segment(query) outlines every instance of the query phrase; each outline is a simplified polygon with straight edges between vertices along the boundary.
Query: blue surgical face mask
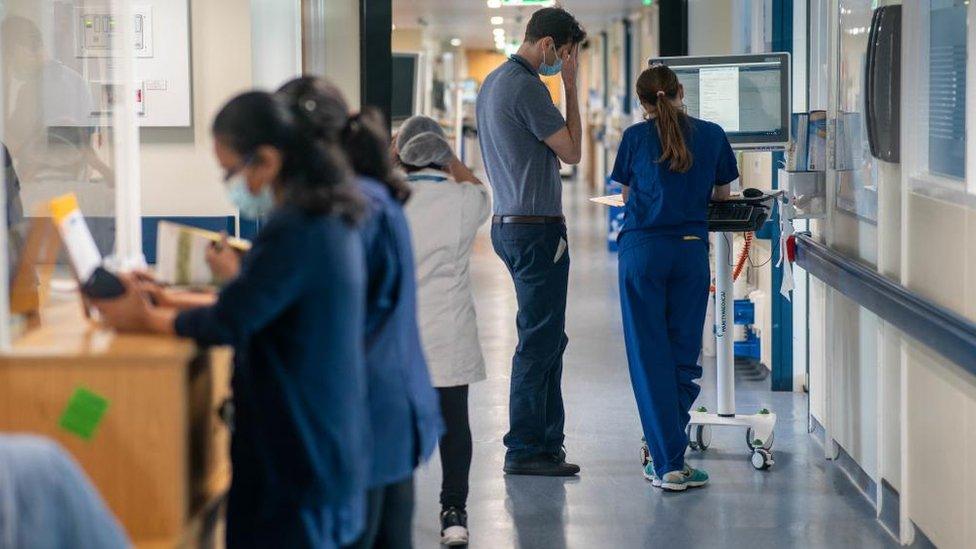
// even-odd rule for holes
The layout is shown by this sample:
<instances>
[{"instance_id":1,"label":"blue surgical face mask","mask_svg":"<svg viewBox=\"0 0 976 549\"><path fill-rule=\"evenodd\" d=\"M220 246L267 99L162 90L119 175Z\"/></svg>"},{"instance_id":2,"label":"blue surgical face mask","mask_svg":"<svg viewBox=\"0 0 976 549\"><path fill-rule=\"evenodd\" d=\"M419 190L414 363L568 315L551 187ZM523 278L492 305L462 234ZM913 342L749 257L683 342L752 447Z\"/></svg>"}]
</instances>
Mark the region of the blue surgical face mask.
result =
<instances>
[{"instance_id":1,"label":"blue surgical face mask","mask_svg":"<svg viewBox=\"0 0 976 549\"><path fill-rule=\"evenodd\" d=\"M552 48L555 58L554 64L550 65L545 62L545 56L539 68L539 73L544 76L553 76L561 72L562 66L562 60L559 56L553 42Z\"/></svg>"},{"instance_id":2,"label":"blue surgical face mask","mask_svg":"<svg viewBox=\"0 0 976 549\"><path fill-rule=\"evenodd\" d=\"M258 195L252 194L248 186L247 181L242 169L226 180L228 198L239 210L242 217L249 219L258 219L267 215L274 207L274 200L271 192L270 185L264 185Z\"/></svg>"}]
</instances>

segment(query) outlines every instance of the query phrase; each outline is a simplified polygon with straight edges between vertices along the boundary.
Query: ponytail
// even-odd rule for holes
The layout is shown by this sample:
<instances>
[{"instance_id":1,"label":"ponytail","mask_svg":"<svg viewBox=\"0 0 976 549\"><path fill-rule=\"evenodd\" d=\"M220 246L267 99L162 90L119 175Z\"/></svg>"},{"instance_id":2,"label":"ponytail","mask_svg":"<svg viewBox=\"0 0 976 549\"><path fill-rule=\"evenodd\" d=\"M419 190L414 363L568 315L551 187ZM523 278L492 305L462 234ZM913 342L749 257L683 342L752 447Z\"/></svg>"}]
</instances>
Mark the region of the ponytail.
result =
<instances>
[{"instance_id":1,"label":"ponytail","mask_svg":"<svg viewBox=\"0 0 976 549\"><path fill-rule=\"evenodd\" d=\"M360 175L372 178L384 184L395 200L402 204L410 198L411 188L395 169L391 152L391 140L379 111L371 108L366 108L361 112L350 117L341 134L341 141L355 172Z\"/></svg>"},{"instance_id":2,"label":"ponytail","mask_svg":"<svg viewBox=\"0 0 976 549\"><path fill-rule=\"evenodd\" d=\"M381 115L374 109L367 108L358 114L350 116L348 106L339 88L322 78L306 76L292 80L281 87L275 94L304 113L304 118L309 121L308 134L314 136L315 140L335 146L341 151L356 174L375 179L385 185L392 196L402 204L410 197L410 188L394 168L390 147L389 133Z\"/></svg>"},{"instance_id":3,"label":"ponytail","mask_svg":"<svg viewBox=\"0 0 976 549\"><path fill-rule=\"evenodd\" d=\"M656 125L662 149L662 153L659 162L668 162L671 170L680 173L686 173L692 166L693 158L686 142L686 132L690 129L687 114L672 103L677 98L680 85L676 74L665 65L656 65L645 70L637 80L636 90L641 103L656 110Z\"/></svg>"}]
</instances>

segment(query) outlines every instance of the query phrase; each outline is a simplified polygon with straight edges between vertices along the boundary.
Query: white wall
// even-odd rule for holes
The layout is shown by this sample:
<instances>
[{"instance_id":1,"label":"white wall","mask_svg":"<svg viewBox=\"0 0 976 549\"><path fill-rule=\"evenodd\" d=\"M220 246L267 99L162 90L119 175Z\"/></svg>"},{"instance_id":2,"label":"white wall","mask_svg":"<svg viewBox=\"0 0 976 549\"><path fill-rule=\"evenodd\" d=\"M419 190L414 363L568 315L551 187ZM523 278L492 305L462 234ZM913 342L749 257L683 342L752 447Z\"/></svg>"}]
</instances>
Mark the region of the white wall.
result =
<instances>
[{"instance_id":1,"label":"white wall","mask_svg":"<svg viewBox=\"0 0 976 549\"><path fill-rule=\"evenodd\" d=\"M142 209L144 216L211 216L234 215L234 210L227 201L221 183L222 173L212 155L211 122L220 107L234 95L252 87L251 24L249 0L207 0L191 2L192 128L144 128L141 132Z\"/></svg>"},{"instance_id":2,"label":"white wall","mask_svg":"<svg viewBox=\"0 0 976 549\"><path fill-rule=\"evenodd\" d=\"M902 393L905 398L905 413L907 418L904 467L909 515L939 547L960 548L976 546L976 475L972 472L976 459L976 379L915 340L905 340L902 349L906 371ZM942 306L972 320L976 317L976 210L956 201L941 200L909 189L905 194L905 235L903 283L912 290ZM932 477L931 471L952 470L957 474Z\"/></svg>"},{"instance_id":3,"label":"white wall","mask_svg":"<svg viewBox=\"0 0 976 549\"><path fill-rule=\"evenodd\" d=\"M359 0L327 0L328 7L325 20L325 37L326 41L325 60L325 73L344 93L352 109L358 109L361 102L360 96L359 13Z\"/></svg>"},{"instance_id":4,"label":"white wall","mask_svg":"<svg viewBox=\"0 0 976 549\"><path fill-rule=\"evenodd\" d=\"M740 53L735 50L733 26L738 22L733 16L733 3L740 0L688 0L688 47L689 55L720 55L732 53Z\"/></svg>"},{"instance_id":5,"label":"white wall","mask_svg":"<svg viewBox=\"0 0 976 549\"><path fill-rule=\"evenodd\" d=\"M301 0L250 0L252 24L251 29L252 70L254 86L271 90L275 89L285 82L301 74L302 70L301 13Z\"/></svg>"}]
</instances>

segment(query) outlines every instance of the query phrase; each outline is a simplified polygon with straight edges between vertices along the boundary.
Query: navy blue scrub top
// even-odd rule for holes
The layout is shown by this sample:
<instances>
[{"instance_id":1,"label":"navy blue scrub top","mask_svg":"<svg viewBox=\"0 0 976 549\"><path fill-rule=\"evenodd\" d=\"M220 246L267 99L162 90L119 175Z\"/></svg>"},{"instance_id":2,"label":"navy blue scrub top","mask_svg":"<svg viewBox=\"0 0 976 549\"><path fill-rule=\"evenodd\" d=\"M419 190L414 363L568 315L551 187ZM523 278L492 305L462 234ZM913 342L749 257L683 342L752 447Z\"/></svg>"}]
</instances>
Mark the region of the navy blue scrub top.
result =
<instances>
[{"instance_id":1,"label":"navy blue scrub top","mask_svg":"<svg viewBox=\"0 0 976 549\"><path fill-rule=\"evenodd\" d=\"M280 209L270 216L242 261L240 275L223 288L215 305L183 312L175 320L177 334L195 339L202 345L233 345L235 352L232 384L235 407L235 421L231 447L234 493L245 493L250 504L273 511L287 506L328 506L347 503L367 488L369 437L365 360L362 344L365 319L365 281L361 240L355 228L332 216L313 216L294 209Z\"/></svg>"},{"instance_id":2,"label":"navy blue scrub top","mask_svg":"<svg viewBox=\"0 0 976 549\"><path fill-rule=\"evenodd\" d=\"M438 397L431 384L417 326L415 269L409 227L401 205L394 200L384 184L369 178L358 178L358 187L367 200L367 215L361 229L367 270L366 365L369 400L373 437L373 452L370 486L377 487L399 482L410 476L417 465L433 453L442 431Z\"/></svg>"},{"instance_id":3,"label":"navy blue scrub top","mask_svg":"<svg viewBox=\"0 0 976 549\"><path fill-rule=\"evenodd\" d=\"M662 150L655 120L646 121L632 126L625 131L618 151L611 179L629 187L629 197L626 206L624 223L619 236L635 231L670 236L697 236L706 240L708 204L714 187L730 183L739 177L736 159L725 132L716 124L687 116L690 125L685 132L686 143L692 155L692 165L688 172L680 173L670 170L670 161L659 162Z\"/></svg>"}]
</instances>

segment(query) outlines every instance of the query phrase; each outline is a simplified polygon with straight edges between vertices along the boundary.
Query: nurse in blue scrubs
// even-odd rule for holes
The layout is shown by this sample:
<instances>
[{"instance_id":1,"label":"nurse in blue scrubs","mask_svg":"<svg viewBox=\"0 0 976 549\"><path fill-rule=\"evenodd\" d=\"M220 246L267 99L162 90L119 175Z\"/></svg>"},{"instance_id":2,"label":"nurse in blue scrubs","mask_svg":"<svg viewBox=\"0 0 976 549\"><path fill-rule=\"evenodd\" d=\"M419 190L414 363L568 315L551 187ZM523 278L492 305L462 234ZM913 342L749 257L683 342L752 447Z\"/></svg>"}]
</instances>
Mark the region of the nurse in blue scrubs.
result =
<instances>
[{"instance_id":1,"label":"nurse in blue scrubs","mask_svg":"<svg viewBox=\"0 0 976 549\"><path fill-rule=\"evenodd\" d=\"M364 209L341 155L331 155L303 133L301 114L267 93L253 92L236 97L221 110L213 125L216 157L226 171L230 198L244 216L267 219L235 277L223 288L212 305L184 310L150 305L132 277L123 278L129 291L120 299L95 303L107 323L121 330L170 334L192 338L202 345L233 345L235 365L232 382L235 413L230 453L233 473L227 508L226 545L230 548L248 547L333 548L361 532L364 522L341 514L366 489L369 473L369 423L364 348L366 284L361 238L354 224Z\"/></svg>"},{"instance_id":2,"label":"nurse in blue scrubs","mask_svg":"<svg viewBox=\"0 0 976 549\"><path fill-rule=\"evenodd\" d=\"M351 508L351 512L364 512L366 519L365 533L349 547L357 549L408 549L412 547L412 523L414 504L413 474L416 467L431 456L443 431L437 394L432 387L422 349L417 321L415 269L409 227L402 205L410 196L410 186L393 171L389 134L379 116L367 113L350 116L346 102L337 87L320 78L302 77L284 85L277 94L300 110L306 111L309 119L315 122L321 144L340 142L357 178L358 191L366 198L366 214L360 229L365 254L367 278L365 350L373 444L368 494L364 492L364 509Z\"/></svg>"},{"instance_id":3,"label":"nurse in blue scrubs","mask_svg":"<svg viewBox=\"0 0 976 549\"><path fill-rule=\"evenodd\" d=\"M702 376L702 367L698 364L710 282L707 231L707 215L709 199L727 199L730 183L739 177L736 160L724 131L718 125L687 116L682 106L684 91L675 73L661 64L643 71L635 86L648 120L625 130L611 178L625 186L626 215L619 237L619 286L625 341L632 384L645 437L652 459L643 474L654 486L675 492L706 484L709 475L684 463L690 409L701 389L695 381Z\"/></svg>"}]
</instances>

